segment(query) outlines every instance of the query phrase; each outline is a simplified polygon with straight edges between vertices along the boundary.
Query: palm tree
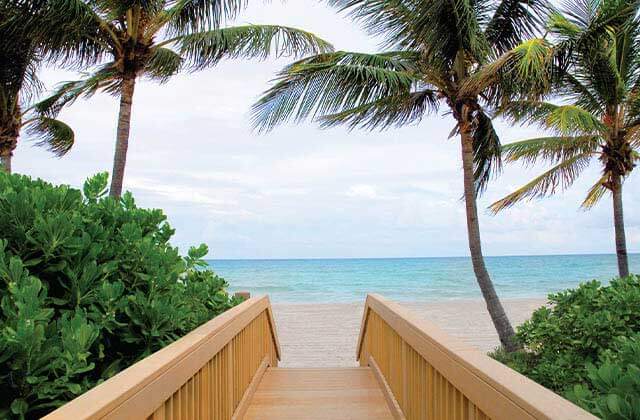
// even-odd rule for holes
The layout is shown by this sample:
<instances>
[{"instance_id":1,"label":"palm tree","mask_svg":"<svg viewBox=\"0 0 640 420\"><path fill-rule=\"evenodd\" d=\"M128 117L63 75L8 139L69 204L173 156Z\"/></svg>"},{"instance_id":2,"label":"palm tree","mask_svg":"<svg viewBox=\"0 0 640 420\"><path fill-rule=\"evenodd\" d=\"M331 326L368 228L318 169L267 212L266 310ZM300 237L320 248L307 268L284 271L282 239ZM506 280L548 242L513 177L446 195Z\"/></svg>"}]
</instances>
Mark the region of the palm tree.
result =
<instances>
[{"instance_id":1,"label":"palm tree","mask_svg":"<svg viewBox=\"0 0 640 420\"><path fill-rule=\"evenodd\" d=\"M67 29L77 32L77 37L88 42L98 41L99 47L96 51L93 44L83 53L101 59L108 57L108 61L102 64L84 79L65 83L49 98L42 102L39 107L44 114L50 116L56 115L64 105L69 104L81 96L88 97L100 90L120 96L120 103L110 196L120 197L123 185L134 91L137 79L142 76L164 83L172 76L183 70L199 70L216 64L224 58L265 58L274 50L276 56L299 55L331 51L331 45L310 33L294 28L272 25L248 25L232 27L221 27L225 21L236 17L247 4L244 0L48 0L48 24L42 34L47 37L50 27L58 26L72 15L77 23Z\"/></svg>"},{"instance_id":2,"label":"palm tree","mask_svg":"<svg viewBox=\"0 0 640 420\"><path fill-rule=\"evenodd\" d=\"M602 168L601 176L589 190L582 204L586 210L592 207L609 191L612 196L616 247L619 275L624 277L629 275L622 200L623 181L633 170L640 156L640 24L638 16L640 1L599 0L586 2L568 3L564 12L551 13L548 24L548 33L554 42L543 39L532 41L536 43L540 60L532 62L535 76L545 80L555 93L555 104L534 98L519 100L505 106L504 113L515 121L538 124L552 132L553 136L530 139L509 144L503 147L505 159L510 162L519 161L530 165L543 161L552 164L551 168L514 192L493 204L490 209L497 212L522 200L549 195L569 187L590 164L597 162Z\"/></svg>"},{"instance_id":3,"label":"palm tree","mask_svg":"<svg viewBox=\"0 0 640 420\"><path fill-rule=\"evenodd\" d=\"M31 105L36 95L42 91L42 84L38 78L37 72L45 56L51 57L65 49L46 42L42 42L35 38L29 29L37 20L35 3L10 4L5 2L0 8L0 169L10 173L12 169L12 157L22 130L26 129L33 138L39 140L36 144L48 148L58 156L62 156L73 146L74 134L71 128L61 121L32 112Z\"/></svg>"},{"instance_id":4,"label":"palm tree","mask_svg":"<svg viewBox=\"0 0 640 420\"><path fill-rule=\"evenodd\" d=\"M281 71L276 82L254 106L254 125L261 130L268 130L288 120L300 121L308 116L318 120L323 128L345 123L348 127L385 128L419 122L424 115L437 112L441 103L447 106L455 124L452 134L460 137L462 153L465 204L469 247L475 275L501 342L506 349L513 350L516 346L512 339L514 333L485 266L481 245L476 199L501 164L499 139L485 106L490 105L485 98L499 98L502 92L491 77L475 78L480 69L494 58L519 44L523 39L535 32L546 6L541 0L414 1L410 0L329 0L330 4L350 13L355 20L362 22L371 34L384 37L386 52L371 54L343 51L321 54L295 62Z\"/></svg>"}]
</instances>

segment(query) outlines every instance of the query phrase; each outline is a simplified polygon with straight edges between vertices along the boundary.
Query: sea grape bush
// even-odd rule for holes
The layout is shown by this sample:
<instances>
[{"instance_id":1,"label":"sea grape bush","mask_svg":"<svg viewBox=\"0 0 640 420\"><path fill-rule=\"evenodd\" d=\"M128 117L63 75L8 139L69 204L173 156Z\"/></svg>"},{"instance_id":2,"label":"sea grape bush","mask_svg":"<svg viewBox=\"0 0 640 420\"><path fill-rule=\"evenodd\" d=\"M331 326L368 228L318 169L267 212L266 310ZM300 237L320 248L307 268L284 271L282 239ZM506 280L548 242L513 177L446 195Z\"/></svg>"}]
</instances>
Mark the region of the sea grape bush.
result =
<instances>
[{"instance_id":1,"label":"sea grape bush","mask_svg":"<svg viewBox=\"0 0 640 420\"><path fill-rule=\"evenodd\" d=\"M205 245L190 249L185 258L168 241L174 233L161 210L138 209L130 193L117 200L105 197L108 174L102 173L88 180L82 191L16 175L0 174L0 395L0 418L36 418L72 399L130 365L164 346L237 303L226 291L227 282L207 269L202 259L208 251Z\"/></svg>"},{"instance_id":2,"label":"sea grape bush","mask_svg":"<svg viewBox=\"0 0 640 420\"><path fill-rule=\"evenodd\" d=\"M591 365L587 368L588 376L588 385L578 384L566 394L570 399L604 419L626 419L631 420L640 419L640 333L630 337L619 338L615 344L615 351L609 350L603 353L598 367Z\"/></svg>"},{"instance_id":3,"label":"sea grape bush","mask_svg":"<svg viewBox=\"0 0 640 420\"><path fill-rule=\"evenodd\" d=\"M576 288L550 295L548 305L537 309L530 319L517 328L516 338L525 350L512 353L496 352L492 356L548 388L568 398L601 417L607 419L640 419L640 276L613 279L608 286L603 286L597 281L586 282Z\"/></svg>"}]
</instances>

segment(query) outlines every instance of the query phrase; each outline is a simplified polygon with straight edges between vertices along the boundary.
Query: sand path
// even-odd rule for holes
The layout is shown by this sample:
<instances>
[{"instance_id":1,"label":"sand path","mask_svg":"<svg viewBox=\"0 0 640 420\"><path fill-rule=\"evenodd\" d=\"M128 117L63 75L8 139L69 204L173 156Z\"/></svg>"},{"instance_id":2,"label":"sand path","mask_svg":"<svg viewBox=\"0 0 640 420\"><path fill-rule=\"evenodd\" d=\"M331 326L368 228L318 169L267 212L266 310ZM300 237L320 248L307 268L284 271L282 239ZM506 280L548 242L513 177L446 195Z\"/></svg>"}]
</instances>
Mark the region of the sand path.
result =
<instances>
[{"instance_id":1,"label":"sand path","mask_svg":"<svg viewBox=\"0 0 640 420\"><path fill-rule=\"evenodd\" d=\"M275 303L273 307L278 334L282 350L282 360L280 365L284 367L331 367L356 366L355 350L363 309L363 303L313 304L293 304ZM459 338L485 352L492 350L498 345L498 338L482 300L456 300L454 301L420 302L401 303L417 316L430 321L450 334ZM509 299L502 301L512 322L516 326L530 317L532 311L545 303L545 299Z\"/></svg>"}]
</instances>

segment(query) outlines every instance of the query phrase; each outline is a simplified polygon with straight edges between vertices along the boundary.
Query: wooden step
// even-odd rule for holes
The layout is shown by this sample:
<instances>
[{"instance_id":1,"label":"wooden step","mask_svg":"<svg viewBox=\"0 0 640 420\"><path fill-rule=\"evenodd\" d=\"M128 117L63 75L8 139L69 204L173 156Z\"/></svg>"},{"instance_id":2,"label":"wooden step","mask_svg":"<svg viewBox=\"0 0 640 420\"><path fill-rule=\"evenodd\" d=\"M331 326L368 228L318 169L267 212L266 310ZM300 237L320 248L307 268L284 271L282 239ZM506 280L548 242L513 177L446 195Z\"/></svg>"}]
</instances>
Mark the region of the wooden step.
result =
<instances>
[{"instance_id":1,"label":"wooden step","mask_svg":"<svg viewBox=\"0 0 640 420\"><path fill-rule=\"evenodd\" d=\"M244 418L251 419L393 419L382 391L370 368L357 367L355 368L320 368L316 369L298 368L268 368L252 398Z\"/></svg>"}]
</instances>

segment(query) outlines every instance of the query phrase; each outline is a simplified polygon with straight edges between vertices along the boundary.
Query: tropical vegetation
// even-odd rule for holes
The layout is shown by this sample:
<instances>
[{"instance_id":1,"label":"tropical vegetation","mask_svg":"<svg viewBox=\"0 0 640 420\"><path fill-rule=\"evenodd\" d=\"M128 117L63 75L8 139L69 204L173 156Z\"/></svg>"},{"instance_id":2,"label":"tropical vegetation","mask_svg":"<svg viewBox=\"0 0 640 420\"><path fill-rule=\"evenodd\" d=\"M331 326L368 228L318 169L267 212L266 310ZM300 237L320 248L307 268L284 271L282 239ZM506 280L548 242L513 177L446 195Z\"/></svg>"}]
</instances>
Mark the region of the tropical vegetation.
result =
<instances>
[{"instance_id":1,"label":"tropical vegetation","mask_svg":"<svg viewBox=\"0 0 640 420\"><path fill-rule=\"evenodd\" d=\"M614 279L605 287L596 280L581 284L578 288L549 295L548 304L536 310L530 319L517 328L516 339L524 350L510 353L499 351L492 356L548 388L567 397L595 414L607 419L640 419L640 316L640 276Z\"/></svg>"},{"instance_id":2,"label":"tropical vegetation","mask_svg":"<svg viewBox=\"0 0 640 420\"><path fill-rule=\"evenodd\" d=\"M331 4L363 24L370 34L383 37L386 51L373 54L341 51L319 54L293 63L281 71L276 82L255 105L253 116L255 126L265 131L289 120L300 121L309 117L318 120L323 128L344 124L351 128L381 129L418 122L426 115L436 113L441 105L445 106L454 123L450 136L459 136L462 154L464 195L469 248L475 274L493 322L503 345L512 350L513 330L496 292L485 264L482 251L476 199L501 167L500 139L493 126L490 111L495 104L509 99L511 90L500 84L506 79L495 78L483 69L495 58L517 46L526 38L535 34L546 9L544 0L483 0L471 2L400 2L393 0L329 0Z\"/></svg>"},{"instance_id":3,"label":"tropical vegetation","mask_svg":"<svg viewBox=\"0 0 640 420\"><path fill-rule=\"evenodd\" d=\"M135 88L141 77L163 83L179 73L204 70L227 58L305 57L285 67L252 109L252 122L257 131L268 131L284 123L314 119L323 129L338 126L371 130L419 124L424 117L442 112L453 122L450 137L459 137L467 234L473 270L503 348L492 356L606 419L640 419L640 277L629 275L622 196L623 186L640 158L640 0L579 0L554 8L544 0L411 1L407 0L325 0L328 4L349 15L372 35L383 40L381 53L335 51L329 43L307 31L279 25L229 25L247 7L248 0L0 0L0 159L4 172L11 172L11 160L22 131L61 157L76 142L72 128L56 119L64 107L103 91L120 100L111 185L105 172L89 179L81 190L0 172L0 393L0 418L38 418L238 303L226 293L227 282L205 267L206 246L191 248L184 257L169 242L174 233L161 210L141 209L123 188ZM611 192L619 278L605 286L595 281L549 296L549 302L514 332L489 275L482 250L477 201L504 162L547 163L551 168L490 207L496 213L523 200L550 195L570 187L590 164L597 163L602 171L581 205L588 210ZM548 132L545 136L502 145L493 121L497 115L514 124L537 124ZM44 64L82 71L81 79L60 84L48 98L37 98L45 90L37 75Z\"/></svg>"},{"instance_id":4,"label":"tropical vegetation","mask_svg":"<svg viewBox=\"0 0 640 420\"><path fill-rule=\"evenodd\" d=\"M43 90L43 86L38 76L38 71L46 58L61 58L67 48L49 39L39 39L32 33L33 24L37 19L36 6L37 2L22 2L12 6L0 2L0 169L10 173L12 169L12 158L22 130L26 129L31 138L36 140L38 145L46 147L58 156L64 155L74 143L74 131L62 121L39 114L33 111L32 107L37 97ZM52 31L62 29L53 27Z\"/></svg>"},{"instance_id":5,"label":"tropical vegetation","mask_svg":"<svg viewBox=\"0 0 640 420\"><path fill-rule=\"evenodd\" d=\"M567 3L564 9L550 14L545 38L526 41L527 54L517 58L518 65L528 65L530 76L541 79L548 88L548 94L540 99L535 97L508 102L501 113L516 122L537 123L553 135L520 141L503 146L504 158L510 162L519 161L531 166L541 161L551 163L552 167L528 183L492 205L491 210L497 212L522 200L549 195L569 187L590 164L598 164L601 168L601 175L589 190L582 204L585 209L592 208L608 191L612 196L616 251L620 278L629 275L622 195L624 180L630 175L640 158L640 38L639 13L640 1L603 0ZM504 64L513 65L509 59L503 59ZM544 100L550 97L554 102Z\"/></svg>"},{"instance_id":6,"label":"tropical vegetation","mask_svg":"<svg viewBox=\"0 0 640 420\"><path fill-rule=\"evenodd\" d=\"M311 33L294 28L275 25L250 25L223 27L226 21L236 18L248 3L244 0L159 0L141 1L119 0L48 0L42 4L43 23L40 27L39 37L57 40L58 32L53 29L63 27L71 32L63 35L66 42L75 45L73 54L80 57L85 64L95 65L84 79L63 83L53 95L38 104L39 111L50 118L56 116L62 108L80 97L89 97L100 90L120 97L120 102L110 195L117 197L121 196L128 148L134 91L138 78L143 77L163 83L182 71L194 71L214 66L225 58L265 58L273 52L275 56L299 55L332 51L331 45Z\"/></svg>"},{"instance_id":7,"label":"tropical vegetation","mask_svg":"<svg viewBox=\"0 0 640 420\"><path fill-rule=\"evenodd\" d=\"M57 186L23 176L0 174L0 329L0 418L37 418L79 395L140 359L149 355L237 303L225 290L227 283L206 267L202 259L208 251L205 245L189 249L188 256L182 257L169 241L174 232L162 211L138 208L129 192L118 201L106 196L108 176L105 172L86 181L82 192L67 186Z\"/></svg>"}]
</instances>

